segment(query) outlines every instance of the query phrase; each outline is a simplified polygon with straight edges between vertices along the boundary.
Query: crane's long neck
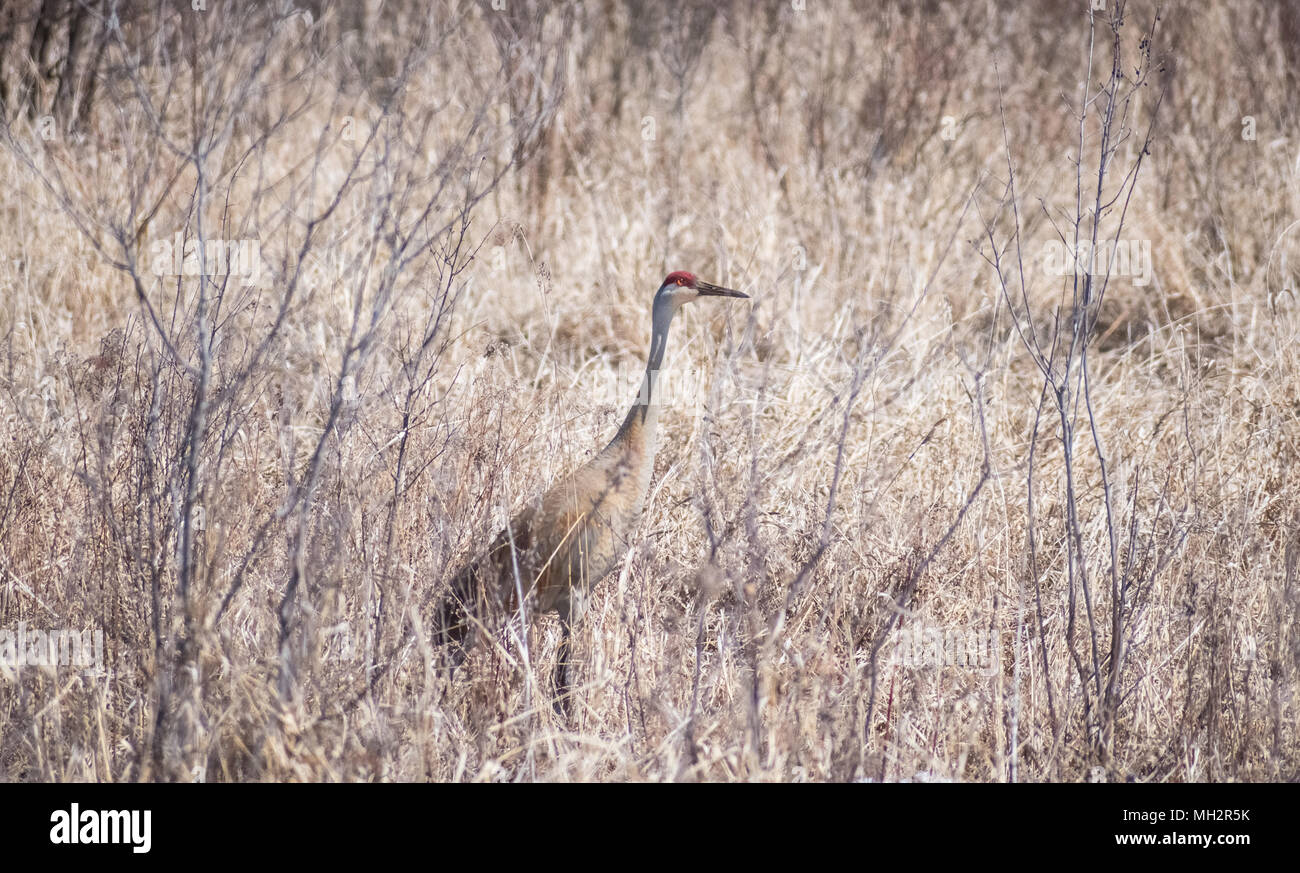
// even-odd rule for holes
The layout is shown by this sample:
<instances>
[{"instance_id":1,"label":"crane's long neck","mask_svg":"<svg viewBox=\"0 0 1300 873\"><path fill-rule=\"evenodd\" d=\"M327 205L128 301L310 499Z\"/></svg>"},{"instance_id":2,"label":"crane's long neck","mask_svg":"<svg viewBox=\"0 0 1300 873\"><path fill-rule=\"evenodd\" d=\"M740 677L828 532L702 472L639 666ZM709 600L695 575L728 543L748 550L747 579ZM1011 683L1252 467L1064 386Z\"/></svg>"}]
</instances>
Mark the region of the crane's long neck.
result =
<instances>
[{"instance_id":1,"label":"crane's long neck","mask_svg":"<svg viewBox=\"0 0 1300 873\"><path fill-rule=\"evenodd\" d=\"M670 299L663 296L656 298L653 309L651 346L646 369L640 391L619 433L639 427L649 430L651 437L656 424L660 398L656 396L657 384L663 363L670 325L676 308Z\"/></svg>"}]
</instances>

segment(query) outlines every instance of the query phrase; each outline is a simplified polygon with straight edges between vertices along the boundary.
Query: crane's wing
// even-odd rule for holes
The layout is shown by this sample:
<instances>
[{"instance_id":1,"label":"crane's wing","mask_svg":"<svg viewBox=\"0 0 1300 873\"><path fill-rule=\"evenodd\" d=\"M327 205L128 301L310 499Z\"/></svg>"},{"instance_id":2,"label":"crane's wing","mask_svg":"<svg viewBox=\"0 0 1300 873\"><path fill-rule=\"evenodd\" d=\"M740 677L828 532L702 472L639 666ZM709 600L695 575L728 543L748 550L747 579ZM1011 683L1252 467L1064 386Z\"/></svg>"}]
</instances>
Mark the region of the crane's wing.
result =
<instances>
[{"instance_id":1,"label":"crane's wing","mask_svg":"<svg viewBox=\"0 0 1300 873\"><path fill-rule=\"evenodd\" d=\"M608 573L627 550L627 537L634 526L650 469L638 479L633 468L620 455L601 455L556 483L540 499L519 511L486 551L455 574L436 615L438 638L459 665L481 632L493 632L503 618L519 609L519 592L542 611L556 611L567 617L574 588L585 589Z\"/></svg>"}]
</instances>

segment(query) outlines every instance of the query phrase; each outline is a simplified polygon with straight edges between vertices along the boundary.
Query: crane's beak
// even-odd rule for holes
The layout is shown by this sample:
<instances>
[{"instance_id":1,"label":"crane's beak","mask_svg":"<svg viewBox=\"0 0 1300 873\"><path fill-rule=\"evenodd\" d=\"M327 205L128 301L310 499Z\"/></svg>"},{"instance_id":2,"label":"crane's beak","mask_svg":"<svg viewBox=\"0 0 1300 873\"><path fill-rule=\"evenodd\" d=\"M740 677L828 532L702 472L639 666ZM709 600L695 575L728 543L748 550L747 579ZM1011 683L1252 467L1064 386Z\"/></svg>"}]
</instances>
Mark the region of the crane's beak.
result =
<instances>
[{"instance_id":1,"label":"crane's beak","mask_svg":"<svg viewBox=\"0 0 1300 873\"><path fill-rule=\"evenodd\" d=\"M748 299L749 295L735 290L714 285L701 281L696 281L696 289L700 296L717 296Z\"/></svg>"}]
</instances>

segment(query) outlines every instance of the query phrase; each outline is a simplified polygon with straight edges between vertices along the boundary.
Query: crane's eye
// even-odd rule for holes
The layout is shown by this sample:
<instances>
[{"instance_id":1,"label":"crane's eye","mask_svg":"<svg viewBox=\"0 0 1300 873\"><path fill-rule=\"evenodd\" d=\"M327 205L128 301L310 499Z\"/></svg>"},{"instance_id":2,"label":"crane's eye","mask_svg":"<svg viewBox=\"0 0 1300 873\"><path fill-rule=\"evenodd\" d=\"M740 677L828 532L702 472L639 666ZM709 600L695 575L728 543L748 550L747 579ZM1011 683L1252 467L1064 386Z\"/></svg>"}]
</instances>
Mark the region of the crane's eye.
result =
<instances>
[{"instance_id":1,"label":"crane's eye","mask_svg":"<svg viewBox=\"0 0 1300 873\"><path fill-rule=\"evenodd\" d=\"M680 278L676 280L676 285L680 286L684 285L684 280Z\"/></svg>"}]
</instances>

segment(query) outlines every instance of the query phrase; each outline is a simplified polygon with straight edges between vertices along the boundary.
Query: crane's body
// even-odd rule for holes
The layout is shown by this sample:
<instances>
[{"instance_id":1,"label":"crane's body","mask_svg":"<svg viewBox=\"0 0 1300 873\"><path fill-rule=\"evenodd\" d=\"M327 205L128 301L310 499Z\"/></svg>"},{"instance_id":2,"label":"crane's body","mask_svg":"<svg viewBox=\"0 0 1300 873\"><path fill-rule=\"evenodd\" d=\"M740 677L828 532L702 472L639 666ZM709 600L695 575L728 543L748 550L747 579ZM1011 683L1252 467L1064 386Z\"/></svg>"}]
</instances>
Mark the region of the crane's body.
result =
<instances>
[{"instance_id":1,"label":"crane's body","mask_svg":"<svg viewBox=\"0 0 1300 873\"><path fill-rule=\"evenodd\" d=\"M590 461L565 476L538 499L518 512L488 549L455 575L438 614L441 641L454 647L454 657L460 661L480 628L491 629L494 619L518 610L520 594L540 612L558 612L563 628L557 684L562 695L567 690L568 648L571 621L589 587L609 573L627 552L646 497L654 465L659 404L654 390L663 361L669 326L678 307L700 296L748 297L742 293L701 282L689 272L671 272L654 297L651 350L640 393L612 441Z\"/></svg>"},{"instance_id":2,"label":"crane's body","mask_svg":"<svg viewBox=\"0 0 1300 873\"><path fill-rule=\"evenodd\" d=\"M520 592L540 611L568 615L578 594L611 571L628 546L627 539L638 519L648 487L654 461L655 413L648 410L644 417L630 414L615 439L590 461L565 476L537 500L519 511L486 551L453 578L452 592L462 604L495 607L516 611ZM471 611L480 620L484 617L477 608Z\"/></svg>"}]
</instances>

